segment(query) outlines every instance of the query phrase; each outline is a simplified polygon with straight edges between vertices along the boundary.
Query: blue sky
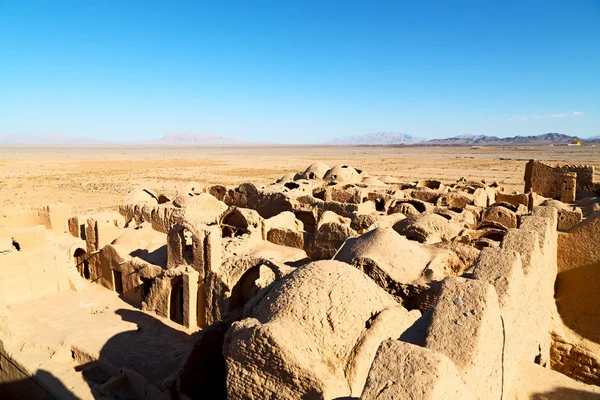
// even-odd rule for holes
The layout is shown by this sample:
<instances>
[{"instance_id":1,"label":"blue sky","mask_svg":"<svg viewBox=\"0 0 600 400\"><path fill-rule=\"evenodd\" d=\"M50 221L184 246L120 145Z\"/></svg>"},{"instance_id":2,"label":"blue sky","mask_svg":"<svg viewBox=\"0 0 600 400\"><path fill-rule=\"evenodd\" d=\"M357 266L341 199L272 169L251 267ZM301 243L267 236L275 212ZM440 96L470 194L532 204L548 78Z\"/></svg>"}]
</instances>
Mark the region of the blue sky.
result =
<instances>
[{"instance_id":1,"label":"blue sky","mask_svg":"<svg viewBox=\"0 0 600 400\"><path fill-rule=\"evenodd\" d=\"M316 143L338 136L384 131L431 138L468 134L508 136L555 132L583 136L600 135L600 1L491 1L269 1L120 1L112 0L66 1L0 0L0 134L61 134L131 142L179 132L232 136L251 141L270 141L292 143Z\"/></svg>"}]
</instances>

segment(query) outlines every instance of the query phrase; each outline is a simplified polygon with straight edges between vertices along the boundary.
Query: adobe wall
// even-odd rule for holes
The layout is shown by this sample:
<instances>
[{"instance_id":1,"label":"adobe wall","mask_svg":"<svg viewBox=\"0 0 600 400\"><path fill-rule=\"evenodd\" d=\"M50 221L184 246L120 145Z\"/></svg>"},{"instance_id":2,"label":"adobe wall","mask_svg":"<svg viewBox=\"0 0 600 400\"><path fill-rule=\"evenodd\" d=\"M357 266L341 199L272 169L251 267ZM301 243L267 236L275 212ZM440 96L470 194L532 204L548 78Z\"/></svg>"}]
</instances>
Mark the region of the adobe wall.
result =
<instances>
[{"instance_id":1,"label":"adobe wall","mask_svg":"<svg viewBox=\"0 0 600 400\"><path fill-rule=\"evenodd\" d=\"M558 264L558 272L556 290L556 301L559 314L565 329L553 331L552 368L582 382L596 385L600 384L600 357L599 353L600 333L598 326L598 321L600 317L600 295L598 291L598 282L600 282L600 250L597 245L597 241L600 234L600 213L596 213L567 231L559 233L558 244L559 249Z\"/></svg>"},{"instance_id":2,"label":"adobe wall","mask_svg":"<svg viewBox=\"0 0 600 400\"><path fill-rule=\"evenodd\" d=\"M87 252L91 254L101 249L106 245L111 243L115 239L123 233L123 226L119 226L113 221L108 221L104 219L99 219L96 217L89 217L85 224L85 236Z\"/></svg>"},{"instance_id":3,"label":"adobe wall","mask_svg":"<svg viewBox=\"0 0 600 400\"><path fill-rule=\"evenodd\" d=\"M139 225L140 224L145 221L150 223L153 229L162 233L168 233L171 227L176 224L185 221L185 209L166 205L129 204L124 204L119 207L119 212L125 219L125 224L126 226L133 222Z\"/></svg>"},{"instance_id":4,"label":"adobe wall","mask_svg":"<svg viewBox=\"0 0 600 400\"><path fill-rule=\"evenodd\" d=\"M574 202L576 196L577 180L577 174L573 172L567 172L558 167L552 167L536 160L530 160L526 165L524 178L525 182L525 193L534 192L543 196L559 200L566 203Z\"/></svg>"},{"instance_id":5,"label":"adobe wall","mask_svg":"<svg viewBox=\"0 0 600 400\"><path fill-rule=\"evenodd\" d=\"M591 165L567 165L559 167L564 171L577 174L576 185L576 190L578 193L584 191L593 191L597 189L597 185L594 181L594 177L595 167Z\"/></svg>"},{"instance_id":6,"label":"adobe wall","mask_svg":"<svg viewBox=\"0 0 600 400\"><path fill-rule=\"evenodd\" d=\"M13 229L31 227L38 225L43 225L46 229L50 229L59 232L69 232L68 222L71 212L71 206L62 203L50 205L43 207L4 207L0 208L0 225L8 229Z\"/></svg>"},{"instance_id":7,"label":"adobe wall","mask_svg":"<svg viewBox=\"0 0 600 400\"><path fill-rule=\"evenodd\" d=\"M8 305L30 300L37 299L52 293L71 290L70 279L70 272L76 271L74 263L67 253L61 249L49 247L51 248L38 249L30 251L13 251L0 257L0 303Z\"/></svg>"},{"instance_id":8,"label":"adobe wall","mask_svg":"<svg viewBox=\"0 0 600 400\"><path fill-rule=\"evenodd\" d=\"M600 213L596 213L566 232L559 233L558 242L559 249L558 264L557 291L556 295L559 312L568 320L583 315L600 318L600 294L597 289L597 284L600 280L600 250L597 241L600 236ZM579 317L578 322L579 327L583 329L583 321Z\"/></svg>"},{"instance_id":9,"label":"adobe wall","mask_svg":"<svg viewBox=\"0 0 600 400\"><path fill-rule=\"evenodd\" d=\"M551 365L552 369L572 378L587 384L600 385L600 356L582 346L577 345L568 340L562 335L554 333L552 336L553 341L551 352Z\"/></svg>"},{"instance_id":10,"label":"adobe wall","mask_svg":"<svg viewBox=\"0 0 600 400\"><path fill-rule=\"evenodd\" d=\"M176 286L180 286L182 291L181 320L177 322L189 329L194 329L198 328L198 298L199 294L198 287L198 272L188 267L181 267L171 269L155 279L149 294L142 305L142 310L148 311L152 311L164 318L168 319L172 319L172 310L173 304L172 300L173 290Z\"/></svg>"},{"instance_id":11,"label":"adobe wall","mask_svg":"<svg viewBox=\"0 0 600 400\"><path fill-rule=\"evenodd\" d=\"M196 329L198 326L198 297L200 294L198 286L198 272L187 266L181 266L166 271L155 279L148 295L142 305L142 310L155 312L158 315L167 319L171 319L172 315L172 299L173 289L179 284L182 290L181 319L179 323L189 329Z\"/></svg>"}]
</instances>

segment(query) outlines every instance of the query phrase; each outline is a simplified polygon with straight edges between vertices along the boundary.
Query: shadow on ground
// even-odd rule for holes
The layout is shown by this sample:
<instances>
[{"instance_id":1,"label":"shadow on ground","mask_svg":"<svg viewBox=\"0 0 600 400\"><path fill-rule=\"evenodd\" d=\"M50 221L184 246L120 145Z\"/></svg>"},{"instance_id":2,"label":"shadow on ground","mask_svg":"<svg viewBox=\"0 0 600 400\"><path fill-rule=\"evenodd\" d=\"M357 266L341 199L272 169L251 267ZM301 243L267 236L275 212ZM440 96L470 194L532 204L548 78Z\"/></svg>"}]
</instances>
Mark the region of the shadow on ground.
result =
<instances>
[{"instance_id":1,"label":"shadow on ground","mask_svg":"<svg viewBox=\"0 0 600 400\"><path fill-rule=\"evenodd\" d=\"M178 385L191 399L204 398L210 392L214 399L225 398L225 364L222 354L223 336L229 326L221 324L206 329L191 336L167 325L160 320L140 311L125 309L114 311L124 320L136 324L137 328L117 334L108 340L101 350L97 361L77 363L78 355L74 352L74 369L82 374L96 399L135 399L140 397L132 392L140 387L141 376L156 388L172 394L171 398L178 398L175 391ZM42 399L78 399L57 377L48 372L40 369L29 379L24 378L8 383L0 383L0 400ZM152 388L146 387L146 396L153 399ZM21 369L11 363L16 370ZM9 363L8 358L2 361Z\"/></svg>"}]
</instances>

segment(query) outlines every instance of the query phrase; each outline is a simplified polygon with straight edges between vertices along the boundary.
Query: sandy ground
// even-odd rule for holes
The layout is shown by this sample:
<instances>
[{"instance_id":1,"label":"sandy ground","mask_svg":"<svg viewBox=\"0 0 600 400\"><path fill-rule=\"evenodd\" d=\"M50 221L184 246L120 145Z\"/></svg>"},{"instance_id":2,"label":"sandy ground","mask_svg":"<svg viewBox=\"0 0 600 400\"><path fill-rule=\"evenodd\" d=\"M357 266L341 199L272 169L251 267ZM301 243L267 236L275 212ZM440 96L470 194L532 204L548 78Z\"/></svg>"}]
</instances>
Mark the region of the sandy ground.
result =
<instances>
[{"instance_id":1,"label":"sandy ground","mask_svg":"<svg viewBox=\"0 0 600 400\"><path fill-rule=\"evenodd\" d=\"M172 196L185 182L194 181L204 184L234 185L247 181L268 184L288 172L303 170L314 161L322 161L332 166L343 161L374 175L393 175L409 182L429 177L451 183L461 177L478 180L499 181L508 191L522 190L524 166L527 160L534 158L554 163L589 164L600 166L600 147L488 147L481 148L459 147L353 147L273 146L269 147L220 147L162 148L154 147L22 148L0 147L0 205L14 205L18 204L43 205L59 202L71 204L75 213L111 209L120 203L126 193L137 187L148 187Z\"/></svg>"}]
</instances>

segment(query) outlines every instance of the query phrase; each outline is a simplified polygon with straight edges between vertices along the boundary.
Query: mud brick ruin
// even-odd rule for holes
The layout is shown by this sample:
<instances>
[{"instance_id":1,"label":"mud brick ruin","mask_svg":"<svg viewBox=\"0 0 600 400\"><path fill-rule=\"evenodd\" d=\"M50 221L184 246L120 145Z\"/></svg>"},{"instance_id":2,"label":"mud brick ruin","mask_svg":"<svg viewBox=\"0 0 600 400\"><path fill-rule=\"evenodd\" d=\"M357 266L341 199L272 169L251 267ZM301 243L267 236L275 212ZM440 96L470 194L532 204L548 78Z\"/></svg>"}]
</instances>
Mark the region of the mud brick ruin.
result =
<instances>
[{"instance_id":1,"label":"mud brick ruin","mask_svg":"<svg viewBox=\"0 0 600 400\"><path fill-rule=\"evenodd\" d=\"M427 179L408 183L389 176L373 176L347 165L312 164L303 172L287 174L272 185L246 183L232 188L191 183L173 196L140 189L129 194L115 211L73 216L68 205L0 209L0 398L111 399L459 399L600 398L600 305L600 200L592 166L554 167L532 160L526 165L524 193L505 193L499 185L462 180L452 183Z\"/></svg>"}]
</instances>

